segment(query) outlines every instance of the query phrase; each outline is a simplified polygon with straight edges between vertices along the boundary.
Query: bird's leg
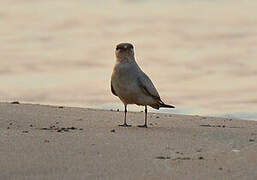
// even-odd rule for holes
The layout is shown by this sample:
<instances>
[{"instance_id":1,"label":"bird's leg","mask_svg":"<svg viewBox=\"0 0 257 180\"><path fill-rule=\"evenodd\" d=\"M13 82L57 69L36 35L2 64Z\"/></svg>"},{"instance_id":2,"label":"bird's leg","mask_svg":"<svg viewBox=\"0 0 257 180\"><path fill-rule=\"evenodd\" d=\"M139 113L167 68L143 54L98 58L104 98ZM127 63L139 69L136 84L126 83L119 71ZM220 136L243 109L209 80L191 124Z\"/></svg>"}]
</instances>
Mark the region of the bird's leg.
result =
<instances>
[{"instance_id":1,"label":"bird's leg","mask_svg":"<svg viewBox=\"0 0 257 180\"><path fill-rule=\"evenodd\" d=\"M128 125L126 122L127 109L127 105L123 105L125 106L125 111L124 109L125 115L124 120L124 124L118 125L120 126L127 127L131 127L131 125Z\"/></svg>"},{"instance_id":2,"label":"bird's leg","mask_svg":"<svg viewBox=\"0 0 257 180\"><path fill-rule=\"evenodd\" d=\"M147 128L147 104L145 107L145 124L144 125L140 125L137 127Z\"/></svg>"}]
</instances>

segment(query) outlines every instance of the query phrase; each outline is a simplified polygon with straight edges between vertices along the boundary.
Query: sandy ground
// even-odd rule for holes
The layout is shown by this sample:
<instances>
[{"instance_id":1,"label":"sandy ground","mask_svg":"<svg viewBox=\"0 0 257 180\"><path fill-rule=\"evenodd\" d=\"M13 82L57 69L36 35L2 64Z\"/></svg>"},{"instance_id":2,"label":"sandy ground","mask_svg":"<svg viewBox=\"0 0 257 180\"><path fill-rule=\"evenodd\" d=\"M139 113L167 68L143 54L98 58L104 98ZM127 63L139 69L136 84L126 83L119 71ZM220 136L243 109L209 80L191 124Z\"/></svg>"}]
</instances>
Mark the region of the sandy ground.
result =
<instances>
[{"instance_id":1,"label":"sandy ground","mask_svg":"<svg viewBox=\"0 0 257 180\"><path fill-rule=\"evenodd\" d=\"M222 179L231 179L250 180L257 179L257 121L251 121L205 117L164 114L149 114L149 129L143 129L135 126L143 123L143 113L128 112L128 122L134 126L130 128L117 127L123 120L123 112L64 107L23 104L0 103L0 179L24 179L28 180L43 179L138 179Z\"/></svg>"}]
</instances>

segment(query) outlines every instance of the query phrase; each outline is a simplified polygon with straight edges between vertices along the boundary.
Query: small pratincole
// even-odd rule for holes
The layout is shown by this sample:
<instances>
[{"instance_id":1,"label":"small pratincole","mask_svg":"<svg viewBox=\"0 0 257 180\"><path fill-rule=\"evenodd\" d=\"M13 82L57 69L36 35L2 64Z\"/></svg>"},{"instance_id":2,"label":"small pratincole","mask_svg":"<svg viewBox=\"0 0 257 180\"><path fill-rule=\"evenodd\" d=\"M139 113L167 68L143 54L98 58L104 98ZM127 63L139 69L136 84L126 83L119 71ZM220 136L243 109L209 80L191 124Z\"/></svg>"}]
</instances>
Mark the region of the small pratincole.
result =
<instances>
[{"instance_id":1,"label":"small pratincole","mask_svg":"<svg viewBox=\"0 0 257 180\"><path fill-rule=\"evenodd\" d=\"M174 106L165 104L161 99L157 91L149 77L142 71L136 62L134 55L134 49L132 44L128 43L121 43L116 46L116 52L115 50L116 57L116 61L111 78L111 90L114 95L119 97L119 98L123 103L125 107L125 111L124 124L119 126L129 127L132 125L128 125L126 121L127 107L128 104L134 104L138 105L145 106L145 121L144 125L137 126L139 127L143 127L147 128L147 105L151 107L157 109L162 108L175 108Z\"/></svg>"}]
</instances>

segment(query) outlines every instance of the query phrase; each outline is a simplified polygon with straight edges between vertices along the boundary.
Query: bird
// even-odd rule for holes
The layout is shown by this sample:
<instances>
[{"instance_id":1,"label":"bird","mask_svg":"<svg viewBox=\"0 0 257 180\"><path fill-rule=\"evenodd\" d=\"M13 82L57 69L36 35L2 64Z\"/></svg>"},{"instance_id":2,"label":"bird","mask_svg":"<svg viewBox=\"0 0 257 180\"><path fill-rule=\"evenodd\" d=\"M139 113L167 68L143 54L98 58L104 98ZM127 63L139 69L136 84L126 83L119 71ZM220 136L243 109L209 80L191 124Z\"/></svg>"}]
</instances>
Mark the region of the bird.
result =
<instances>
[{"instance_id":1,"label":"bird","mask_svg":"<svg viewBox=\"0 0 257 180\"><path fill-rule=\"evenodd\" d=\"M112 94L116 96L121 100L124 105L124 113L125 111L124 119L124 123L118 126L131 127L131 125L127 124L127 104L134 104L145 107L145 124L137 126L139 127L148 128L147 121L147 105L155 109L164 108L175 108L175 106L166 104L162 101L158 92L151 80L141 69L137 63L135 57L134 48L131 43L121 43L117 45L115 50L116 60L111 77L111 90Z\"/></svg>"}]
</instances>

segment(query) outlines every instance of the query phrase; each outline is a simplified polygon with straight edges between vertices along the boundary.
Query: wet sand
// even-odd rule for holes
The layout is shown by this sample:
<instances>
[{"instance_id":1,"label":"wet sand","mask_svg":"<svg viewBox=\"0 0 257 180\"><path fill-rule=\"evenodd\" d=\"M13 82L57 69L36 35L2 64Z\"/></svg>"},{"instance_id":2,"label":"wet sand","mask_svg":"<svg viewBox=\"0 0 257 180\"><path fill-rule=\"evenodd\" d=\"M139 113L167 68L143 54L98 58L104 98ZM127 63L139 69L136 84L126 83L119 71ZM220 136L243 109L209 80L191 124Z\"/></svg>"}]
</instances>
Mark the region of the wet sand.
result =
<instances>
[{"instance_id":1,"label":"wet sand","mask_svg":"<svg viewBox=\"0 0 257 180\"><path fill-rule=\"evenodd\" d=\"M143 129L135 126L143 123L144 113L134 112L128 112L128 122L134 126L130 128L122 128L117 125L123 121L123 112L99 110L58 106L46 106L41 105L0 103L0 179L78 179L241 179L257 179L257 121L251 121L208 117L149 113L149 128Z\"/></svg>"}]
</instances>

